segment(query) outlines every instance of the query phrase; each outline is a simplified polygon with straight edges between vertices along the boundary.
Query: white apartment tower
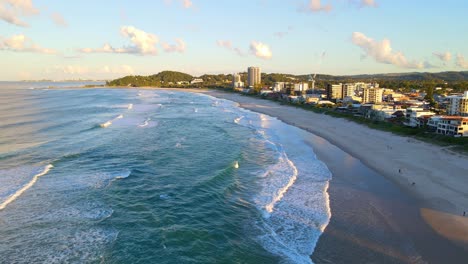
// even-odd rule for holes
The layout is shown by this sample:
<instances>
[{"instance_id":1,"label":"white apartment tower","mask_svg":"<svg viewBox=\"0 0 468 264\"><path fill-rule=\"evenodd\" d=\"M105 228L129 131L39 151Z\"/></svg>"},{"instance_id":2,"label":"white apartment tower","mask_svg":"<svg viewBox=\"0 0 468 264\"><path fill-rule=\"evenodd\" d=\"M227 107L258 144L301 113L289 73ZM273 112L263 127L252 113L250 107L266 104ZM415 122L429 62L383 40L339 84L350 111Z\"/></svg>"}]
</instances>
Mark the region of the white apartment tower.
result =
<instances>
[{"instance_id":1,"label":"white apartment tower","mask_svg":"<svg viewBox=\"0 0 468 264\"><path fill-rule=\"evenodd\" d=\"M454 96L449 98L450 102L447 113L450 115L467 116L468 116L468 91L465 91L463 95L461 96Z\"/></svg>"},{"instance_id":2,"label":"white apartment tower","mask_svg":"<svg viewBox=\"0 0 468 264\"><path fill-rule=\"evenodd\" d=\"M248 85L249 87L253 87L257 84L260 84L261 82L261 69L258 67L249 67L248 70L248 80L247 78Z\"/></svg>"},{"instance_id":3,"label":"white apartment tower","mask_svg":"<svg viewBox=\"0 0 468 264\"><path fill-rule=\"evenodd\" d=\"M377 88L366 88L364 89L363 90L363 102L361 103L370 103L377 104L382 103L383 89Z\"/></svg>"},{"instance_id":4,"label":"white apartment tower","mask_svg":"<svg viewBox=\"0 0 468 264\"><path fill-rule=\"evenodd\" d=\"M244 82L241 81L241 75L237 73L234 73L233 75L233 79L232 83L234 88L243 88L244 86Z\"/></svg>"}]
</instances>

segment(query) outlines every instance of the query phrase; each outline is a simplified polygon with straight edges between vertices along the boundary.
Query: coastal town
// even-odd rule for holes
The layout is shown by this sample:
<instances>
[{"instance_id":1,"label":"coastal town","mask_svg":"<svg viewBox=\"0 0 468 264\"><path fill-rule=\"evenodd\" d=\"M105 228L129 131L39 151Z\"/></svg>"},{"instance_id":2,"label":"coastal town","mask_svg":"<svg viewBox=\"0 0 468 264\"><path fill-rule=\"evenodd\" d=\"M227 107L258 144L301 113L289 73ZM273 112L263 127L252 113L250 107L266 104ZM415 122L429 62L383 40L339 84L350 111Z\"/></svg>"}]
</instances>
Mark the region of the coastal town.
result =
<instances>
[{"instance_id":1,"label":"coastal town","mask_svg":"<svg viewBox=\"0 0 468 264\"><path fill-rule=\"evenodd\" d=\"M418 128L423 128L430 132L443 135L458 137L468 137L468 91L461 93L453 93L451 88L435 87L435 92L444 89L445 94L435 94L433 90L429 92L425 89L413 89L409 92L404 92L379 86L378 82L332 83L327 83L322 87L316 87L316 76L311 75L308 82L298 81L292 77L289 82L276 82L271 86L262 86L261 71L260 67L248 67L246 82L242 81L242 74L233 74L232 86L234 90L246 94L257 94L263 97L288 102L294 104L304 104L324 108L328 108L338 112L373 120L397 123L407 127Z\"/></svg>"}]
</instances>

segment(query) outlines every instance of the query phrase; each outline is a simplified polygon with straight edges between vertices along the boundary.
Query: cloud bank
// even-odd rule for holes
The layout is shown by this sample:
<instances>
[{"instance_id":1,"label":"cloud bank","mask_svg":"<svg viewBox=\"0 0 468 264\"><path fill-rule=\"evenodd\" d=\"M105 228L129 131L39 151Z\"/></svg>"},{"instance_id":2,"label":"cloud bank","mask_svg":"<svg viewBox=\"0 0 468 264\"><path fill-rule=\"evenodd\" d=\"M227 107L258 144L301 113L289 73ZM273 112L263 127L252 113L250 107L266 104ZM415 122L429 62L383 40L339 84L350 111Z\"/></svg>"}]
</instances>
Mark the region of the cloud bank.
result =
<instances>
[{"instance_id":1,"label":"cloud bank","mask_svg":"<svg viewBox=\"0 0 468 264\"><path fill-rule=\"evenodd\" d=\"M309 0L307 4L302 6L300 9L300 11L309 12L327 12L331 11L333 7L332 6L329 2L325 5L324 6L321 2L321 0Z\"/></svg>"},{"instance_id":2,"label":"cloud bank","mask_svg":"<svg viewBox=\"0 0 468 264\"><path fill-rule=\"evenodd\" d=\"M239 56L245 56L246 54L240 48L232 46L232 42L228 40L218 40L217 43L218 46L221 47L222 47L234 52L235 53Z\"/></svg>"},{"instance_id":3,"label":"cloud bank","mask_svg":"<svg viewBox=\"0 0 468 264\"><path fill-rule=\"evenodd\" d=\"M8 38L1 38L0 36L0 50L5 50L17 52L29 52L33 53L52 54L56 54L57 52L56 51L52 49L44 48L36 44L29 38L23 34L18 34L20 35L13 35L12 37Z\"/></svg>"},{"instance_id":4,"label":"cloud bank","mask_svg":"<svg viewBox=\"0 0 468 264\"><path fill-rule=\"evenodd\" d=\"M122 53L144 55L157 55L158 51L155 45L159 42L159 38L155 35L136 28L132 26L123 26L120 30L121 35L129 40L131 43L130 45L119 48L113 48L110 44L106 43L102 48L92 49L94 48L87 48L79 49L79 52L86 53Z\"/></svg>"},{"instance_id":5,"label":"cloud bank","mask_svg":"<svg viewBox=\"0 0 468 264\"><path fill-rule=\"evenodd\" d=\"M389 39L384 39L379 42L373 39L368 37L364 34L360 32L354 32L352 35L352 42L363 50L366 56L372 57L375 61L386 64L391 64L400 67L404 68L417 69L426 68L430 66L430 65L426 63L411 61L413 62L408 61L408 60L402 52L396 52L392 50L391 43Z\"/></svg>"},{"instance_id":6,"label":"cloud bank","mask_svg":"<svg viewBox=\"0 0 468 264\"><path fill-rule=\"evenodd\" d=\"M0 3L0 19L8 23L18 26L25 27L29 27L29 24L23 21L21 17L35 15L40 13L39 9L35 8L31 0L2 0Z\"/></svg>"},{"instance_id":7,"label":"cloud bank","mask_svg":"<svg viewBox=\"0 0 468 264\"><path fill-rule=\"evenodd\" d=\"M433 52L433 55L442 61L447 62L451 60L452 58L452 54L449 52Z\"/></svg>"},{"instance_id":8,"label":"cloud bank","mask_svg":"<svg viewBox=\"0 0 468 264\"><path fill-rule=\"evenodd\" d=\"M162 46L165 52L173 52L184 53L186 49L186 45L184 41L181 39L176 39L176 44L169 44L164 42L163 41Z\"/></svg>"}]
</instances>

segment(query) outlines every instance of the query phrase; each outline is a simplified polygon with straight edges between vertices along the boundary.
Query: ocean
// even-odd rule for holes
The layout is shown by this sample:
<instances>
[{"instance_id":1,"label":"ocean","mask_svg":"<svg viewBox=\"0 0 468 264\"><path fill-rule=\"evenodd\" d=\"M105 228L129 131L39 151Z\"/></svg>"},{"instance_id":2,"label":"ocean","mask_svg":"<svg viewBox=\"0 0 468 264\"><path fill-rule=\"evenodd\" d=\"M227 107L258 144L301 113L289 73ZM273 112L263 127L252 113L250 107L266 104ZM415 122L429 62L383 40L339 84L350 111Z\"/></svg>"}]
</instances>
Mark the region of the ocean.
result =
<instances>
[{"instance_id":1,"label":"ocean","mask_svg":"<svg viewBox=\"0 0 468 264\"><path fill-rule=\"evenodd\" d=\"M202 94L160 89L78 88L81 83L0 82L0 263L312 263L310 257L320 236L329 222L331 215L327 190L331 175L326 165L317 158L311 146L303 142L306 132L271 117L240 108L236 103Z\"/></svg>"}]
</instances>

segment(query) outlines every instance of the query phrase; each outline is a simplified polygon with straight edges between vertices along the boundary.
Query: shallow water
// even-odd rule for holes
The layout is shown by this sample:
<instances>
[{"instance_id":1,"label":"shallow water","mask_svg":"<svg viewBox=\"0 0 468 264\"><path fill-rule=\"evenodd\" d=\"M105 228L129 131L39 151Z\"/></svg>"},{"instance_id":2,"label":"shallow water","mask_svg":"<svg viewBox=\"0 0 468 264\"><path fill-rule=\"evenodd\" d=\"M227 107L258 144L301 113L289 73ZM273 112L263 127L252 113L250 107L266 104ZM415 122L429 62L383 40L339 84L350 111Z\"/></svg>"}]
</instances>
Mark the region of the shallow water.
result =
<instances>
[{"instance_id":1,"label":"shallow water","mask_svg":"<svg viewBox=\"0 0 468 264\"><path fill-rule=\"evenodd\" d=\"M70 88L71 84L52 84L60 88L46 89L51 84L0 83L0 259L0 263L65 262L144 263L148 262L169 263L308 263L317 241L330 219L327 189L331 174L325 165L317 159L311 147L303 143L301 131L274 118L241 109L235 103L203 95L172 91L127 89L86 89Z\"/></svg>"}]
</instances>

